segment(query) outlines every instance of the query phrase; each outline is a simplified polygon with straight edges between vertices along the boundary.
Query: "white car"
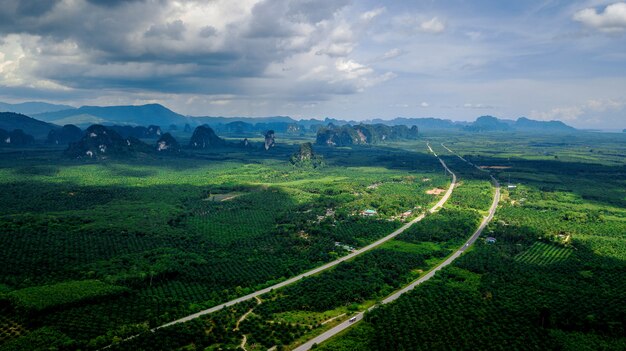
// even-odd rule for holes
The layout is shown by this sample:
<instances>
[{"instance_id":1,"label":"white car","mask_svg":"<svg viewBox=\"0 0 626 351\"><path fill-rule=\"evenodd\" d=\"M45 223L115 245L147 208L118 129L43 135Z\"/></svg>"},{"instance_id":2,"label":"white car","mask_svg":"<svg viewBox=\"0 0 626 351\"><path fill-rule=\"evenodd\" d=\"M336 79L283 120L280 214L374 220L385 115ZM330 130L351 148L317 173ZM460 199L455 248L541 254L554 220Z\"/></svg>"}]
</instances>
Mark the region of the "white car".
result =
<instances>
[{"instance_id":1,"label":"white car","mask_svg":"<svg viewBox=\"0 0 626 351\"><path fill-rule=\"evenodd\" d=\"M350 318L349 321L351 323L355 322L357 319L356 315L355 317Z\"/></svg>"}]
</instances>

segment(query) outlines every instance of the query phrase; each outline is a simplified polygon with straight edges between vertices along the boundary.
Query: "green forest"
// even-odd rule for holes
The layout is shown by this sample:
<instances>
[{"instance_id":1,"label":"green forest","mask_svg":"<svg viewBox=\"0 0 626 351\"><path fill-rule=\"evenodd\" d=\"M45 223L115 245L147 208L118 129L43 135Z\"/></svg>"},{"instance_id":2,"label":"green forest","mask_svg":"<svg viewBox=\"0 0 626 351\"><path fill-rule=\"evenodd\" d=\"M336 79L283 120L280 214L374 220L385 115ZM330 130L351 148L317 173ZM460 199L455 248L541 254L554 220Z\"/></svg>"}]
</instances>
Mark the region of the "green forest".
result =
<instances>
[{"instance_id":1,"label":"green forest","mask_svg":"<svg viewBox=\"0 0 626 351\"><path fill-rule=\"evenodd\" d=\"M323 350L494 349L624 349L625 258L623 249L626 230L626 167L618 154L626 152L620 142L607 139L600 142L592 135L573 137L569 145L553 145L544 137L525 134L487 135L434 133L422 139L345 147L313 146L322 163L315 167L294 162L301 138L279 145L268 152L228 148L194 151L187 154L92 160L66 158L60 149L36 147L0 150L2 261L11 263L0 266L0 350L179 350L291 349L365 311L365 319L317 348ZM273 285L353 252L393 232L422 213L426 217L383 245L288 286L186 322L154 330L161 325ZM390 304L380 305L382 299L426 274L466 243L491 205L494 192L489 174L499 179L503 191L496 215L478 241L447 268ZM426 146L426 140L458 178L448 202L436 213L427 213L450 185L450 177Z\"/></svg>"}]
</instances>

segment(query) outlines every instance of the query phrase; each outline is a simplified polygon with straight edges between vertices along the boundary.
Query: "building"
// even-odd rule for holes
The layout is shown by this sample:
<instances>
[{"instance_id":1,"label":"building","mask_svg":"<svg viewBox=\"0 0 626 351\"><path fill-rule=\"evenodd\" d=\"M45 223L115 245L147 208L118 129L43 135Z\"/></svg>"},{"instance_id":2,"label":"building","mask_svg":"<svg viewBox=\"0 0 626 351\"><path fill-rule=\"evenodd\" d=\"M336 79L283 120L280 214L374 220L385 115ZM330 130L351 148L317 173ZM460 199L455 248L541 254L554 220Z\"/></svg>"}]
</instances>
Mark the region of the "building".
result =
<instances>
[{"instance_id":1,"label":"building","mask_svg":"<svg viewBox=\"0 0 626 351\"><path fill-rule=\"evenodd\" d=\"M377 213L377 211L372 209L369 209L365 210L361 213L365 216L375 216Z\"/></svg>"}]
</instances>

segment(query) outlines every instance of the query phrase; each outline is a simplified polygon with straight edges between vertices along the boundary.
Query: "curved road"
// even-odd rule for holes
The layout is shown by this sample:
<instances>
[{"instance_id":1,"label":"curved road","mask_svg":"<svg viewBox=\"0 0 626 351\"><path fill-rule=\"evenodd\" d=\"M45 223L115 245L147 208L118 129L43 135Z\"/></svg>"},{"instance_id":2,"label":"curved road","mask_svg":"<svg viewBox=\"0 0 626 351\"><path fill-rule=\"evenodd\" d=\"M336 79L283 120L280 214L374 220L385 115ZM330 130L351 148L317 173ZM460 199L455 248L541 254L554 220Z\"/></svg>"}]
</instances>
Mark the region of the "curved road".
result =
<instances>
[{"instance_id":1,"label":"curved road","mask_svg":"<svg viewBox=\"0 0 626 351\"><path fill-rule=\"evenodd\" d=\"M392 239L402 233L414 224L422 220L426 214L421 215L407 223L397 230L381 239L349 254L338 259L274 285L210 308L182 318L154 328L151 331L192 320L205 315L213 313L227 307L259 296L268 293L273 290L281 288L294 283L305 277L313 275L329 269L347 260L351 259L375 248ZM427 211L430 213L434 213L445 204L451 195L456 184L457 178L455 174L449 169L445 163L432 149L427 142L427 147L440 162L445 170L452 175L452 182L444 195L437 204Z\"/></svg>"},{"instance_id":2,"label":"curved road","mask_svg":"<svg viewBox=\"0 0 626 351\"><path fill-rule=\"evenodd\" d=\"M499 183L494 177L490 175L492 181L495 188L495 192L488 216L484 217L481 223L477 229L472 235L458 250L444 261L414 282L407 286L399 290L382 300L381 304L386 304L395 301L403 294L413 289L417 286L433 277L435 273L452 263L456 259L468 248L476 241L495 214L500 198L500 187ZM309 351L314 344L320 344L348 328L354 325L364 317L363 311L350 318L354 321L347 320L320 335L297 347L292 351ZM376 308L377 304L367 309L370 311ZM456 155L452 150L449 149L442 144L448 151ZM460 156L457 156L467 163L471 164ZM429 145L429 149L436 155ZM446 169L445 163L440 160ZM472 164L473 166L479 169L479 167Z\"/></svg>"}]
</instances>

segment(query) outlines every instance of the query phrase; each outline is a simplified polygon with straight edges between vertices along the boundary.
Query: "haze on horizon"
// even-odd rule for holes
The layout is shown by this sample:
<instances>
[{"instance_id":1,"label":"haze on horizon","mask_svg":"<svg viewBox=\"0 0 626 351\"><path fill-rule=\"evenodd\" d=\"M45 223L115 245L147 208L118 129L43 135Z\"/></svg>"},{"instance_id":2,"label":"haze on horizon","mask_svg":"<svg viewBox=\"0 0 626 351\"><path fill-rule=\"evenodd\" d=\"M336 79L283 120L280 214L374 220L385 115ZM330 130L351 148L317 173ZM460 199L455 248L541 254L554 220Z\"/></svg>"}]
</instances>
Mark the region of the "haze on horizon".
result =
<instances>
[{"instance_id":1,"label":"haze on horizon","mask_svg":"<svg viewBox=\"0 0 626 351\"><path fill-rule=\"evenodd\" d=\"M255 116L288 115L299 118L333 117L356 120L399 117L437 117L469 121L482 114L505 118L524 116L540 120L559 120L579 128L626 129L626 2L591 0L578 1L536 0L509 2L490 0L466 1L460 0L405 2L330 0L210 1L116 0L0 0L0 102L44 101L74 105L104 105L160 103L180 113L191 115Z\"/></svg>"}]
</instances>

